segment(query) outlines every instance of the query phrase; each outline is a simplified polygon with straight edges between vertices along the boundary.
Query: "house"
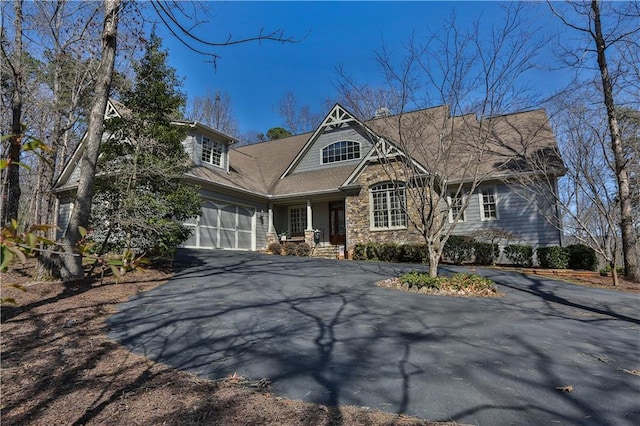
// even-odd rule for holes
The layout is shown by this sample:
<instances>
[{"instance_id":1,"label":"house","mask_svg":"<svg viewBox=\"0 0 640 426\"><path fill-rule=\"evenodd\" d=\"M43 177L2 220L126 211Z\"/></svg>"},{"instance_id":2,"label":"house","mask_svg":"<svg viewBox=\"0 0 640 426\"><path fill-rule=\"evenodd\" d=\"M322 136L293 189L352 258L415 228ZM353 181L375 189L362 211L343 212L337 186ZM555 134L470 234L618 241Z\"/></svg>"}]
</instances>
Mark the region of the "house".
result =
<instances>
[{"instance_id":1,"label":"house","mask_svg":"<svg viewBox=\"0 0 640 426\"><path fill-rule=\"evenodd\" d=\"M473 115L451 117L447 107L437 107L394 116L385 113L364 123L337 103L313 132L235 148L233 138L197 122L176 123L187 127L188 135L183 144L194 165L183 179L200 187L202 198L202 214L185 224L194 230L184 247L211 249L261 250L284 234L292 241L305 241L313 245L314 229L319 231L319 246L334 253L344 250L348 254L356 244L370 242L423 242L423 238L407 218L407 191L416 190L415 177L392 175L384 167L393 164L411 164L412 170L423 174L436 173L446 176L447 184L463 191L453 190L447 195L449 223L457 222L454 233L465 235L481 229L498 228L518 235L521 242L536 246L559 245L561 236L558 224L550 222L543 213L545 209L556 209L553 198L543 199L527 195L525 186L517 177L536 175L555 181L564 169L544 110L529 111L492 118L492 127L486 127ZM70 216L70 197L77 181L76 165L82 153L80 147L58 179L55 190L61 200L58 227L63 230ZM453 138L464 143L456 143L457 151L447 151L448 159L433 163L445 142ZM117 113L117 104L109 105L108 115ZM537 163L544 162L545 168L534 167ZM459 211L465 199L465 212Z\"/></svg>"}]
</instances>

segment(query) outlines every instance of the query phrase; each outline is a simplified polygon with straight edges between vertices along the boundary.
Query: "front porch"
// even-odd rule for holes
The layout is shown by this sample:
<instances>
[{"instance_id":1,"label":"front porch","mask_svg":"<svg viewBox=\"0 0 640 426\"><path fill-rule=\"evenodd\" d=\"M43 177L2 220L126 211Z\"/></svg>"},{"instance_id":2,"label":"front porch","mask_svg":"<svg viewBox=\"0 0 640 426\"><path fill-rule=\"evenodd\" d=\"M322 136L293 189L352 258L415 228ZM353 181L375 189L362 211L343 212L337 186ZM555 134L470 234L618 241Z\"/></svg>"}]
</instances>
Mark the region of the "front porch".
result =
<instances>
[{"instance_id":1,"label":"front porch","mask_svg":"<svg viewBox=\"0 0 640 426\"><path fill-rule=\"evenodd\" d=\"M346 244L346 230L345 199L335 199L307 200L293 200L287 203L269 204L269 231L267 235L268 244L272 242L292 242L297 243L306 242L312 249L312 256L319 257L338 258L340 254L344 256Z\"/></svg>"}]
</instances>

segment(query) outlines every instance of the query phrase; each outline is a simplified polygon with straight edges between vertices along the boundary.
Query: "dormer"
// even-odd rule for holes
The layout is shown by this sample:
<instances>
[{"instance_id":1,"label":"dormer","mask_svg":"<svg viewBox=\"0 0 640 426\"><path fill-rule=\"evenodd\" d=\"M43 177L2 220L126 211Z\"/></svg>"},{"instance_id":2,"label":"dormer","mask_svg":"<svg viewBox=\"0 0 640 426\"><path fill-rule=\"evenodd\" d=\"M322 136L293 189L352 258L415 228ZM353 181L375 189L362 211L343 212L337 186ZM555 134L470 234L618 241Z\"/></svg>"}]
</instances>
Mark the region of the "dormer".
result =
<instances>
[{"instance_id":1,"label":"dormer","mask_svg":"<svg viewBox=\"0 0 640 426\"><path fill-rule=\"evenodd\" d=\"M191 122L180 121L174 124L187 126L187 136L183 142L183 145L190 158L196 166L204 166L229 171L229 147L238 140L230 136L197 121Z\"/></svg>"}]
</instances>

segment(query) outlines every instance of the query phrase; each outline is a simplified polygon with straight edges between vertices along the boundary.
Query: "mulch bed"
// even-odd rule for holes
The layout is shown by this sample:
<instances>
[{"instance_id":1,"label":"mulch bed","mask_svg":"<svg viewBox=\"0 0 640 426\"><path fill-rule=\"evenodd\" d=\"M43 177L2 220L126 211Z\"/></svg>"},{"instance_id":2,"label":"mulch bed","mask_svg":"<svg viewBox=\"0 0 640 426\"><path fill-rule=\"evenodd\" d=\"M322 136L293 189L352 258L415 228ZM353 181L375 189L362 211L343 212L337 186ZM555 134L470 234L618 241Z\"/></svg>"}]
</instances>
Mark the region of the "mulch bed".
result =
<instances>
[{"instance_id":1,"label":"mulch bed","mask_svg":"<svg viewBox=\"0 0 640 426\"><path fill-rule=\"evenodd\" d=\"M640 293L640 283L636 283L625 279L624 276L618 276L618 286L613 286L613 280L611 276L601 276L598 272L577 270L563 270L551 269L529 268L501 268L515 270L522 273L531 275L546 276L556 279L567 281L575 284L598 288L634 293Z\"/></svg>"},{"instance_id":2,"label":"mulch bed","mask_svg":"<svg viewBox=\"0 0 640 426\"><path fill-rule=\"evenodd\" d=\"M149 425L153 424L184 425L241 425L256 424L289 425L424 425L435 424L423 420L352 406L331 407L276 397L269 392L268 381L254 381L249 378L234 376L215 381L202 379L192 374L175 370L132 353L106 337L104 319L116 312L118 305L137 293L147 291L165 282L170 274L160 271L135 272L127 275L117 284L112 276L102 281L88 280L69 283L51 282L29 282L30 266L16 268L2 276L2 296L15 298L19 306L2 306L1 372L2 378L1 415L3 425L45 425L56 424L85 425ZM24 285L26 292L10 287L11 282Z\"/></svg>"},{"instance_id":3,"label":"mulch bed","mask_svg":"<svg viewBox=\"0 0 640 426\"><path fill-rule=\"evenodd\" d=\"M505 295L497 291L485 290L481 291L465 290L458 290L446 288L437 289L435 288L411 286L403 282L398 278L390 278L376 282L377 286L415 293L422 294L442 296L465 297L501 297Z\"/></svg>"}]
</instances>

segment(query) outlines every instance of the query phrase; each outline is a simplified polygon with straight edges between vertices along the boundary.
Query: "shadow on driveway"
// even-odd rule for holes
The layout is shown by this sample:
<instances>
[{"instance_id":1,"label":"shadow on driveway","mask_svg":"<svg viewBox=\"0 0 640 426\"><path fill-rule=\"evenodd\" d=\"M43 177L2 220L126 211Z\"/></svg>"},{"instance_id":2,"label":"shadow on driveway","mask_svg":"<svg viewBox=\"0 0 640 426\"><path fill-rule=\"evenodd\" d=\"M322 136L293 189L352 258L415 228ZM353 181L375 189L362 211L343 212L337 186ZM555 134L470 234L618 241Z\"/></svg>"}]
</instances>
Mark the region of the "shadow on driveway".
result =
<instances>
[{"instance_id":1,"label":"shadow on driveway","mask_svg":"<svg viewBox=\"0 0 640 426\"><path fill-rule=\"evenodd\" d=\"M478 271L496 281L507 296L493 299L465 298L420 295L376 287L375 282L422 266L285 257L243 252L180 250L175 274L169 282L120 306L120 312L110 319L110 336L149 358L214 379L235 373L254 378L269 378L277 395L335 406L352 404L431 419L486 424L559 422L563 424L640 424L640 377L624 372L637 369L640 331L636 296L575 286L546 279L487 269ZM556 387L573 385L573 393L559 392ZM442 268L451 273L461 268Z\"/></svg>"}]
</instances>

